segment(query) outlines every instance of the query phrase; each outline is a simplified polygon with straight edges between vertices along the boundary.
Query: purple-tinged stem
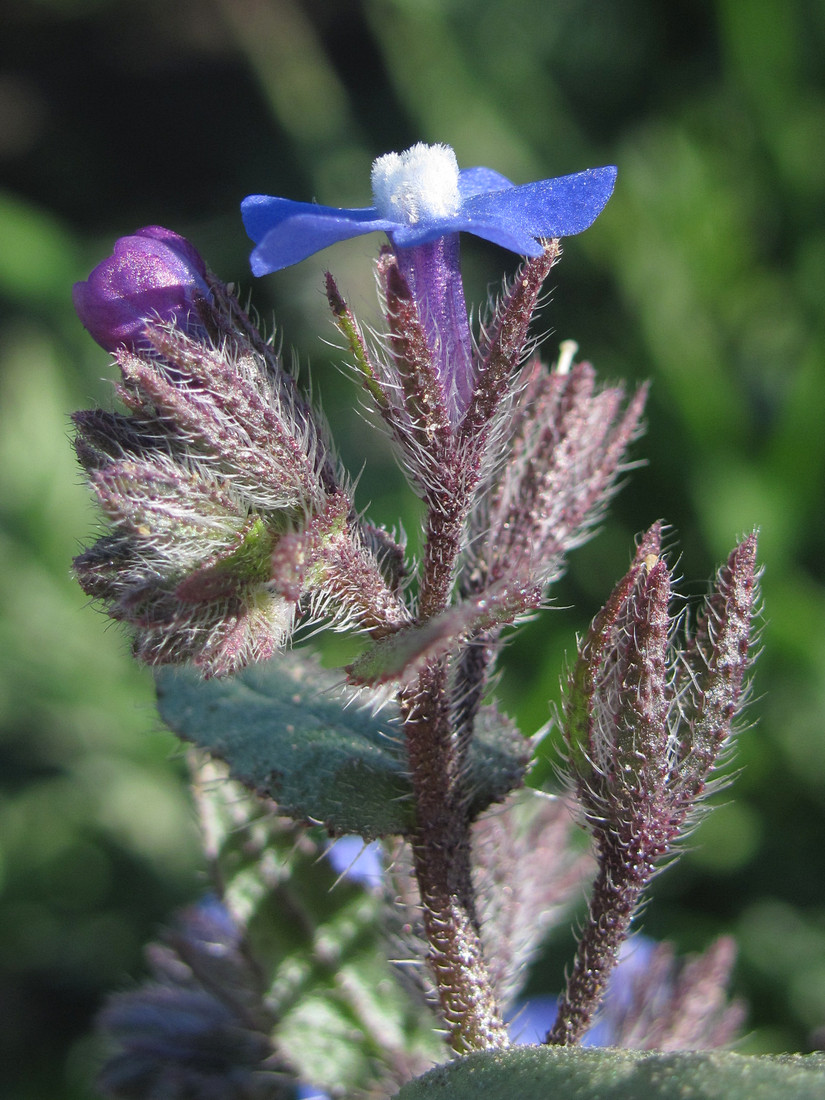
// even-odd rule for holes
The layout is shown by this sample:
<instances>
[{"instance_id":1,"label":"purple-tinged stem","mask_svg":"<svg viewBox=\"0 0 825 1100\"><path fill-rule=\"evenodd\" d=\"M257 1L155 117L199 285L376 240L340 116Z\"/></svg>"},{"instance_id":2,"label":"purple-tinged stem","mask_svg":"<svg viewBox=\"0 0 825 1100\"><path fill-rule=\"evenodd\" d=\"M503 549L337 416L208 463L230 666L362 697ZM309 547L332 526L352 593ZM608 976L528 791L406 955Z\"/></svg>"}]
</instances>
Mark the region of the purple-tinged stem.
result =
<instances>
[{"instance_id":1,"label":"purple-tinged stem","mask_svg":"<svg viewBox=\"0 0 825 1100\"><path fill-rule=\"evenodd\" d=\"M567 1046L579 1043L591 1025L605 992L610 975L618 961L618 952L629 933L631 923L644 891L654 872L654 864L640 855L636 860L631 849L624 848L618 839L607 836L602 839L598 874L594 885L587 918L581 933L574 965L559 1005L556 1019L545 1040L545 1044Z\"/></svg>"},{"instance_id":2,"label":"purple-tinged stem","mask_svg":"<svg viewBox=\"0 0 825 1100\"><path fill-rule=\"evenodd\" d=\"M400 699L416 805L416 828L411 840L415 871L420 893L430 961L452 1047L459 1053L508 1046L508 1035L496 1002L481 943L471 871L470 822L463 782L462 756L449 700L446 660L430 662ZM449 608L463 529L469 503L469 490L453 451L445 454L440 488L429 497L417 620L423 622Z\"/></svg>"},{"instance_id":3,"label":"purple-tinged stem","mask_svg":"<svg viewBox=\"0 0 825 1100\"><path fill-rule=\"evenodd\" d=\"M467 502L457 498L451 510L445 493L443 506L439 500L430 506L426 529L426 538L422 566L422 586L419 594L418 617L422 622L442 612L449 604L454 580L455 565L460 547L462 533L467 512ZM451 476L454 471L444 470L445 480L452 482L458 479Z\"/></svg>"},{"instance_id":4,"label":"purple-tinged stem","mask_svg":"<svg viewBox=\"0 0 825 1100\"><path fill-rule=\"evenodd\" d=\"M457 1053L508 1046L508 1036L496 1002L480 938L472 878L469 827L454 736L451 729L446 687L446 668L442 661L429 665L402 700L409 760L416 800L417 827L411 839L415 871L419 886L431 969L436 982L443 1015L450 1031L450 1043Z\"/></svg>"}]
</instances>

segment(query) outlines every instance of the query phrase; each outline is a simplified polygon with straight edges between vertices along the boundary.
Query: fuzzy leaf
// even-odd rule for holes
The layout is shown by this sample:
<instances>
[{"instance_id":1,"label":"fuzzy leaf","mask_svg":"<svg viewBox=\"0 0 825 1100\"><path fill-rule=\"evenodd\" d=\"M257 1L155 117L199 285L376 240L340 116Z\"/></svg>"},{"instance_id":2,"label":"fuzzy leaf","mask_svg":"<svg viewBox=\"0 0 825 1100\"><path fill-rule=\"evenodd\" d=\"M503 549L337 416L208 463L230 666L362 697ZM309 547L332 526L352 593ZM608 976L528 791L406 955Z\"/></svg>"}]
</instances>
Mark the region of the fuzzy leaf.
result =
<instances>
[{"instance_id":1,"label":"fuzzy leaf","mask_svg":"<svg viewBox=\"0 0 825 1100\"><path fill-rule=\"evenodd\" d=\"M437 659L447 654L460 640L510 623L518 616L537 608L541 601L541 588L499 581L482 593L457 604L419 625L405 629L374 644L347 668L349 682L356 685L376 685L394 681L407 681L425 661Z\"/></svg>"},{"instance_id":2,"label":"fuzzy leaf","mask_svg":"<svg viewBox=\"0 0 825 1100\"><path fill-rule=\"evenodd\" d=\"M280 812L296 820L321 824L332 834L354 833L368 839L407 834L412 830L414 810L404 748L393 708L388 706L377 716L341 694L339 674L324 670L299 651L248 668L232 678L205 680L195 671L163 669L156 676L159 710L165 722L180 736L229 764L231 776L261 796L276 801ZM473 816L520 784L526 764L526 742L503 716L486 711L467 764L470 795Z\"/></svg>"},{"instance_id":3,"label":"fuzzy leaf","mask_svg":"<svg viewBox=\"0 0 825 1100\"><path fill-rule=\"evenodd\" d=\"M666 1100L758 1100L819 1100L825 1093L825 1055L748 1057L728 1052L689 1052L658 1054L642 1052L572 1048L523 1047L500 1051L483 1051L438 1067L401 1088L395 1100L474 1100L481 1095L486 1100L546 1100L550 1097L567 1100Z\"/></svg>"},{"instance_id":4,"label":"fuzzy leaf","mask_svg":"<svg viewBox=\"0 0 825 1100\"><path fill-rule=\"evenodd\" d=\"M248 668L233 678L207 681L191 670L159 672L156 682L161 716L175 732L229 764L231 775L260 796L273 799L282 813L295 819L323 824L333 834L356 833L368 839L410 831L413 810L399 730L389 717L374 715L331 692L340 679L297 652Z\"/></svg>"},{"instance_id":5,"label":"fuzzy leaf","mask_svg":"<svg viewBox=\"0 0 825 1100\"><path fill-rule=\"evenodd\" d=\"M481 708L476 721L474 735L467 758L468 771L466 781L469 793L470 816L474 819L491 804L503 801L509 792L522 786L525 773L531 757L531 744L523 736L513 721L492 705Z\"/></svg>"}]
</instances>

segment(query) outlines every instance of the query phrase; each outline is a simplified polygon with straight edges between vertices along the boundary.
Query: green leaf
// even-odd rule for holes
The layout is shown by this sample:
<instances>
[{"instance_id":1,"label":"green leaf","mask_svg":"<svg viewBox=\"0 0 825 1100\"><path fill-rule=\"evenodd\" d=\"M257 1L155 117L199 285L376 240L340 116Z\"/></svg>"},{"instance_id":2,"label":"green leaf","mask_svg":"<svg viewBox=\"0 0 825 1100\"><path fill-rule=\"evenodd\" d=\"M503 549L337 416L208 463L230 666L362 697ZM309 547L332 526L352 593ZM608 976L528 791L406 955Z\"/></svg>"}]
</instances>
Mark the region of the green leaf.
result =
<instances>
[{"instance_id":1,"label":"green leaf","mask_svg":"<svg viewBox=\"0 0 825 1100\"><path fill-rule=\"evenodd\" d=\"M625 1100L765 1100L820 1100L825 1093L825 1056L819 1054L807 1056L748 1057L728 1052L698 1052L658 1053L604 1049L521 1047L503 1051L483 1051L438 1067L401 1088L395 1100L477 1100L480 1096L487 1100Z\"/></svg>"},{"instance_id":2,"label":"green leaf","mask_svg":"<svg viewBox=\"0 0 825 1100\"><path fill-rule=\"evenodd\" d=\"M299 821L321 824L332 834L357 834L368 839L410 833L415 822L412 789L406 768L406 757L394 708L388 706L377 716L342 691L338 673L322 670L316 661L298 651L246 669L234 677L205 680L195 671L162 669L156 676L159 710L165 722L179 735L228 763L231 775L260 796L275 800L280 812ZM472 794L471 811L475 815L521 783L526 763L527 744L508 721L489 708L485 709L469 758L468 784Z\"/></svg>"},{"instance_id":3,"label":"green leaf","mask_svg":"<svg viewBox=\"0 0 825 1100\"><path fill-rule=\"evenodd\" d=\"M295 825L227 779L225 765L207 760L194 767L196 800L215 887L237 925L244 930L245 945L261 981L261 997L275 1020L272 1036L275 1047L304 1082L335 1095L361 1094L382 1080L388 1092L411 1072L419 1072L446 1056L443 1040L435 1031L436 1022L421 996L413 996L387 958L385 899L379 892L338 876L323 855L326 839L321 830Z\"/></svg>"},{"instance_id":4,"label":"green leaf","mask_svg":"<svg viewBox=\"0 0 825 1100\"><path fill-rule=\"evenodd\" d=\"M474 819L490 805L504 800L508 793L522 786L525 773L532 754L532 745L521 733L513 721L503 714L494 705L482 707L476 720L474 736L468 756L468 773L466 781L470 796L469 804L470 816Z\"/></svg>"},{"instance_id":5,"label":"green leaf","mask_svg":"<svg viewBox=\"0 0 825 1100\"><path fill-rule=\"evenodd\" d=\"M521 614L540 606L541 590L501 581L481 593L451 607L420 625L409 627L372 645L346 669L350 683L360 685L386 683L392 681L407 682L424 662L438 659L453 650L459 641L510 623Z\"/></svg>"},{"instance_id":6,"label":"green leaf","mask_svg":"<svg viewBox=\"0 0 825 1100\"><path fill-rule=\"evenodd\" d=\"M175 732L229 764L231 776L260 795L274 800L282 813L297 820L320 823L333 834L354 833L370 839L409 832L413 822L412 794L398 728L389 716L375 716L364 707L340 697L339 676L321 669L317 662L296 651L250 667L234 677L205 680L194 670L161 670L156 678L160 715Z\"/></svg>"}]
</instances>

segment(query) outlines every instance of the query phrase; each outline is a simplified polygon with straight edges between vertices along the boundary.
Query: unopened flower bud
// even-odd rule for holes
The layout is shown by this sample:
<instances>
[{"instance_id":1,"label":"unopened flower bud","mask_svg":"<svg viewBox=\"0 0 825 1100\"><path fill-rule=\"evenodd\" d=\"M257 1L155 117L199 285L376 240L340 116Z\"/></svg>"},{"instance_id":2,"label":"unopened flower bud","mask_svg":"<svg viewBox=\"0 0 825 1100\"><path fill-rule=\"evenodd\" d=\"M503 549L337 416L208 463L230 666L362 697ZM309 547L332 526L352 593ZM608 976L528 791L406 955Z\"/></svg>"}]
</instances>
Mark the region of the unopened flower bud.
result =
<instances>
[{"instance_id":1,"label":"unopened flower bud","mask_svg":"<svg viewBox=\"0 0 825 1100\"><path fill-rule=\"evenodd\" d=\"M599 842L608 835L638 845L637 857L649 864L659 859L689 823L732 732L732 725L741 706L749 655L749 637L757 585L756 535L750 535L734 549L701 613L696 630L683 650L675 648L668 606L671 595L671 576L660 554L661 530L658 523L642 537L633 564L593 623L569 678L564 713L569 765L587 815Z\"/></svg>"},{"instance_id":2,"label":"unopened flower bud","mask_svg":"<svg viewBox=\"0 0 825 1100\"><path fill-rule=\"evenodd\" d=\"M120 347L132 347L145 342L146 321L173 323L185 328L192 317L198 299L207 299L210 293L206 281L206 266L197 251L187 240L170 230L157 226L149 226L117 241L112 254L93 270L87 281L76 283L73 289L73 302L81 321L97 343L111 353Z\"/></svg>"},{"instance_id":3,"label":"unopened flower bud","mask_svg":"<svg viewBox=\"0 0 825 1100\"><path fill-rule=\"evenodd\" d=\"M123 378L117 390L128 412L89 411L75 415L77 453L112 531L75 560L75 572L86 593L104 603L109 616L133 629L135 656L151 665L193 662L206 676L223 675L268 658L286 643L298 614L326 614L331 620L385 623L377 609L386 604L399 622L407 616L402 600L385 582L376 556L362 539L342 473L336 466L320 420L231 292L211 274L190 244L169 230L151 227L116 243L114 254L74 289L80 318L99 343L113 351Z\"/></svg>"},{"instance_id":4,"label":"unopened flower bud","mask_svg":"<svg viewBox=\"0 0 825 1100\"><path fill-rule=\"evenodd\" d=\"M715 784L708 781L724 756L743 697L749 658L750 630L757 592L756 535L747 536L731 553L683 651L676 648L668 609L671 593L671 575L661 556L661 530L658 523L642 537L633 563L593 623L568 679L563 710L568 774L598 849L599 865L589 911L579 943L577 959L548 1042L561 1045L576 1042L587 1029L646 888L664 856L670 855L701 807L701 799Z\"/></svg>"},{"instance_id":5,"label":"unopened flower bud","mask_svg":"<svg viewBox=\"0 0 825 1100\"><path fill-rule=\"evenodd\" d=\"M670 575L660 555L661 529L656 524L641 540L632 565L593 622L569 678L565 710L565 726L571 769L578 781L588 811L612 799L616 802L613 824L623 821L627 813L642 809L646 794L659 789L668 754L667 689L668 604L670 596Z\"/></svg>"}]
</instances>

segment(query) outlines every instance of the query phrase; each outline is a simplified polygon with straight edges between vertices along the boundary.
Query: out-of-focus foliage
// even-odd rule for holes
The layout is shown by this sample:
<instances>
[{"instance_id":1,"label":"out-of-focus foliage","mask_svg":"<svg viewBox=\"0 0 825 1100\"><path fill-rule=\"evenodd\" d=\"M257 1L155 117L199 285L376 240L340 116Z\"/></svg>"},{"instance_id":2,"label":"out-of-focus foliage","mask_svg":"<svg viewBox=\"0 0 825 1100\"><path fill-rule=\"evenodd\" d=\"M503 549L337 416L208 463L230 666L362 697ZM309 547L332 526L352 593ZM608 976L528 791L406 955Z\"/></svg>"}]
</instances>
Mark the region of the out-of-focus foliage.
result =
<instances>
[{"instance_id":1,"label":"out-of-focus foliage","mask_svg":"<svg viewBox=\"0 0 825 1100\"><path fill-rule=\"evenodd\" d=\"M211 869L223 887L223 904L230 921L241 928L257 965L257 978L273 1017L267 1030L279 1055L306 1086L337 1095L392 1095L399 1085L447 1056L443 1038L434 1027L435 1017L420 988L387 960L389 933L381 884L371 889L355 881L342 881L329 861L321 858L324 831L304 828L272 813L272 805L254 799L218 764L203 761L195 771L199 809L209 844Z\"/></svg>"},{"instance_id":2,"label":"out-of-focus foliage","mask_svg":"<svg viewBox=\"0 0 825 1100\"><path fill-rule=\"evenodd\" d=\"M246 193L263 191L345 205L366 203L371 158L419 140L449 142L463 165L488 164L519 182L612 162L620 166L616 195L593 231L568 242L545 316L553 342L573 336L606 379L654 379L643 456L598 538L576 555L554 611L523 630L511 649L504 699L526 731L543 725L565 653L630 562L633 535L661 517L676 528L687 595L702 594L691 578L709 576L739 535L760 523L766 614L750 729L741 738L735 792L697 831L694 851L657 883L645 930L694 951L725 930L742 945L735 987L753 1006L745 1050L809 1050L825 1025L825 452L825 177L820 154L825 121L825 8L815 0L707 0L703 4L577 0L190 0L172 5L156 0L16 0L5 7L0 42L0 745L0 997L4 1016L0 1063L21 1067L4 1091L13 1097L88 1097L89 1022L102 994L139 971L140 946L170 909L200 891L193 825L172 736L159 731L150 684L68 575L68 562L95 524L67 440L69 411L108 396L100 378L114 373L71 314L70 285L109 252L113 238L155 222L189 235L220 276L251 285L237 204ZM254 286L256 304L311 369L345 458L361 476L359 498L381 520L415 529L416 515L382 445L360 427L355 389L340 377L321 288L328 265L353 308L371 310L373 240L352 241ZM469 239L464 247L469 299L482 300L513 259ZM535 988L557 989L570 944L561 935L533 979Z\"/></svg>"}]
</instances>

